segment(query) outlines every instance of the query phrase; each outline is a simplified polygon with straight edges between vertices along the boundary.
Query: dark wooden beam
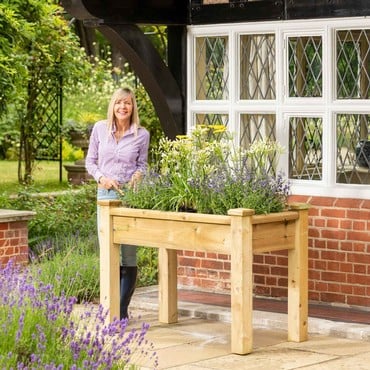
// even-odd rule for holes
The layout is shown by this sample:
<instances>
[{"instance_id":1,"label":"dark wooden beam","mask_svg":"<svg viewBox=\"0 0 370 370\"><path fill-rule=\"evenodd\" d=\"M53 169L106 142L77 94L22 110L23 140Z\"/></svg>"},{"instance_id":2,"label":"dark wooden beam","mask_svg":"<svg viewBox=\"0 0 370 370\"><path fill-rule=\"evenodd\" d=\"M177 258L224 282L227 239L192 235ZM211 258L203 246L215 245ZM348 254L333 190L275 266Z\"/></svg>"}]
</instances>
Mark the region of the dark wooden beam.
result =
<instances>
[{"instance_id":1,"label":"dark wooden beam","mask_svg":"<svg viewBox=\"0 0 370 370\"><path fill-rule=\"evenodd\" d=\"M100 19L104 19L106 23L120 23L141 24L186 25L189 17L188 13L189 1L182 0L101 0L62 0L63 3L80 3L80 7L83 6L92 16Z\"/></svg>"},{"instance_id":2,"label":"dark wooden beam","mask_svg":"<svg viewBox=\"0 0 370 370\"><path fill-rule=\"evenodd\" d=\"M284 18L284 0L262 0L261 1L241 2L231 2L227 4L197 5L197 2L192 2L190 23L195 25L200 24L228 23L258 21L279 20Z\"/></svg>"},{"instance_id":3,"label":"dark wooden beam","mask_svg":"<svg viewBox=\"0 0 370 370\"><path fill-rule=\"evenodd\" d=\"M363 16L370 15L370 0L291 0L287 2L285 19L306 19L310 18L314 19L319 18L346 17Z\"/></svg>"},{"instance_id":4,"label":"dark wooden beam","mask_svg":"<svg viewBox=\"0 0 370 370\"><path fill-rule=\"evenodd\" d=\"M259 21L305 19L364 16L370 16L370 0L255 0L251 1L245 0L229 0L229 3L215 4L205 4L200 0L69 0L62 0L62 4L68 4L68 8L73 8L77 18L81 19L82 8L93 18L104 19L106 23L114 23L180 25L192 25Z\"/></svg>"},{"instance_id":5,"label":"dark wooden beam","mask_svg":"<svg viewBox=\"0 0 370 370\"><path fill-rule=\"evenodd\" d=\"M341 17L366 16L370 15L370 0L258 0L254 1L240 0L230 0L229 3L221 4L211 4L203 5L201 1L197 0L191 1L190 18L189 23L193 25L244 22L282 20L309 19Z\"/></svg>"}]
</instances>

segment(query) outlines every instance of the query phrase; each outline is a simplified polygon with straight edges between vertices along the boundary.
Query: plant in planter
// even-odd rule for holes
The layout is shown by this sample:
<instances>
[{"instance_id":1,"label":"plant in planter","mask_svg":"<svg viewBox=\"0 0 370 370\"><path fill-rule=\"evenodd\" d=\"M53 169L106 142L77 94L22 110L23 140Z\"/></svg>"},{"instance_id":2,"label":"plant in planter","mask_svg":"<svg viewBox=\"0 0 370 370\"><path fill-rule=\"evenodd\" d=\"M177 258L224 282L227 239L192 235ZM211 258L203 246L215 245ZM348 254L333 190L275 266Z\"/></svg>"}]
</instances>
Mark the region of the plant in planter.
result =
<instances>
[{"instance_id":1,"label":"plant in planter","mask_svg":"<svg viewBox=\"0 0 370 370\"><path fill-rule=\"evenodd\" d=\"M78 147L85 147L88 142L91 131L93 126L95 122L103 118L99 115L94 113L88 112L81 112L79 115L78 120L68 120L64 128L64 130L69 136L72 144Z\"/></svg>"},{"instance_id":2,"label":"plant in planter","mask_svg":"<svg viewBox=\"0 0 370 370\"><path fill-rule=\"evenodd\" d=\"M280 174L275 175L278 156L282 153L283 149L279 143L266 140L252 144L248 150L235 146L232 136L223 125L198 126L189 136L180 136L174 141L165 138L161 139L157 149L153 151L153 162L143 180L133 189L128 188L124 190L123 200L128 207L137 208L154 209L168 211L187 211L210 214L227 214L228 209L239 208L245 208L254 209L256 214L264 214L282 211L286 206L286 199L289 193L290 187L286 179Z\"/></svg>"}]
</instances>

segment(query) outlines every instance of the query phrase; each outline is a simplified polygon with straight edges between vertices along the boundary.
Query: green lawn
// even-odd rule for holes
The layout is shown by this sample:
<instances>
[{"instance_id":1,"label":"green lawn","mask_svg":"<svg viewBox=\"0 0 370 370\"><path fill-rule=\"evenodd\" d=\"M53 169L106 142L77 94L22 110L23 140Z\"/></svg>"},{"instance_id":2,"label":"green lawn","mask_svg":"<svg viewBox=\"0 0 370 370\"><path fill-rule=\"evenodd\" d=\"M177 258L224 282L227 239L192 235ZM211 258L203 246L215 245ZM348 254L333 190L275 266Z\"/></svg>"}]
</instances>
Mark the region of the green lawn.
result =
<instances>
[{"instance_id":1,"label":"green lawn","mask_svg":"<svg viewBox=\"0 0 370 370\"><path fill-rule=\"evenodd\" d=\"M32 186L36 191L54 191L66 189L70 186L67 181L67 173L63 166L62 173L62 183L59 179L59 162L49 161L37 161L35 169L33 173L34 183ZM23 188L18 182L18 162L14 161L0 160L0 193L16 193ZM63 162L63 165L72 164L68 162Z\"/></svg>"}]
</instances>

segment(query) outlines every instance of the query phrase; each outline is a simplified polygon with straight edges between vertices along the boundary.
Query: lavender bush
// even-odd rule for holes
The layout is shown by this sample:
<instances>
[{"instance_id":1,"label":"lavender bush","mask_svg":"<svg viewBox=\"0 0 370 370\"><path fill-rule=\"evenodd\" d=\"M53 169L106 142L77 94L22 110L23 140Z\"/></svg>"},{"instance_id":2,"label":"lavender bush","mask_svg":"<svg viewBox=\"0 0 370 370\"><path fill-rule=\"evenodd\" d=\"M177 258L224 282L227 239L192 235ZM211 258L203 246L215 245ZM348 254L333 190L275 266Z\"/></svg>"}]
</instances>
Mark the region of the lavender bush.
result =
<instances>
[{"instance_id":1,"label":"lavender bush","mask_svg":"<svg viewBox=\"0 0 370 370\"><path fill-rule=\"evenodd\" d=\"M143 322L141 330L131 329L127 328L127 320L116 320L112 323L106 324L107 312L100 306L86 305L78 316L75 309L76 298L54 295L53 286L41 283L28 271L15 266L10 262L0 271L0 368L6 369L135 369L137 364L144 364L153 369L157 368L157 356L152 348L152 344L145 339L149 326Z\"/></svg>"},{"instance_id":2,"label":"lavender bush","mask_svg":"<svg viewBox=\"0 0 370 370\"><path fill-rule=\"evenodd\" d=\"M226 127L221 125L198 126L189 136L180 136L175 140L161 139L158 148L153 153L154 159L153 164L140 184L133 189L127 188L123 199L127 206L137 208L156 209L170 211L191 211L212 214L227 214L228 209L237 208L250 208L255 210L256 214L264 214L281 211L285 208L290 186L282 174L276 174L276 166L279 154L284 150L278 143L266 140L254 143L246 150L235 146L232 136L226 131Z\"/></svg>"}]
</instances>

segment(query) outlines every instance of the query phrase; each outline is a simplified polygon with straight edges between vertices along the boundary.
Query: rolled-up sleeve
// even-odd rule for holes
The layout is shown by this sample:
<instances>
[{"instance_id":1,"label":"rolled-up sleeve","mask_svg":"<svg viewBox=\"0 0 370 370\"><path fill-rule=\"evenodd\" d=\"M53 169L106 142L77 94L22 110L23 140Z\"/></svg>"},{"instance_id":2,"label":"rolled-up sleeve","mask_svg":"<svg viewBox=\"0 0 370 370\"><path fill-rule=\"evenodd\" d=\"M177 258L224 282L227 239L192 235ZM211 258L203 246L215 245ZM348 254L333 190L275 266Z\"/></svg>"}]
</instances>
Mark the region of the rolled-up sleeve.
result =
<instances>
[{"instance_id":1,"label":"rolled-up sleeve","mask_svg":"<svg viewBox=\"0 0 370 370\"><path fill-rule=\"evenodd\" d=\"M89 141L89 145L87 155L85 161L85 166L88 173L98 182L100 177L104 175L101 172L98 165L99 143L98 126L102 124L99 122L94 125L91 133Z\"/></svg>"}]
</instances>

